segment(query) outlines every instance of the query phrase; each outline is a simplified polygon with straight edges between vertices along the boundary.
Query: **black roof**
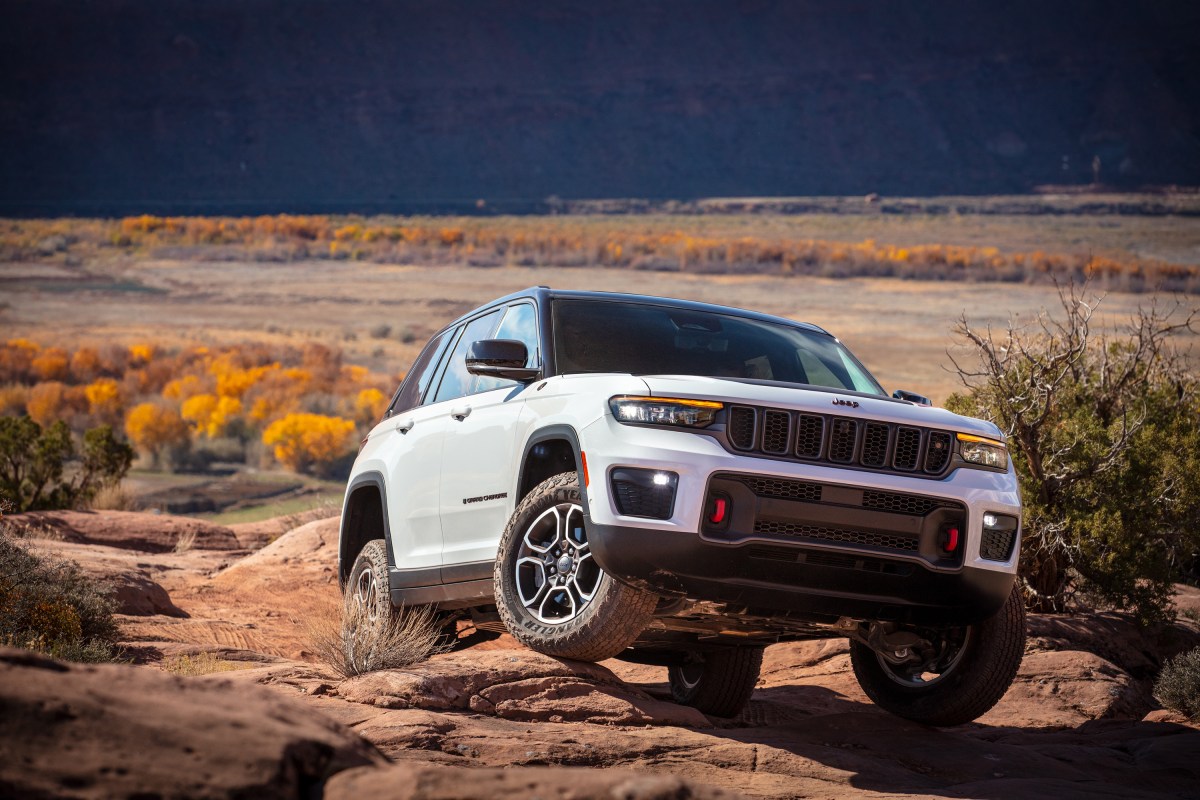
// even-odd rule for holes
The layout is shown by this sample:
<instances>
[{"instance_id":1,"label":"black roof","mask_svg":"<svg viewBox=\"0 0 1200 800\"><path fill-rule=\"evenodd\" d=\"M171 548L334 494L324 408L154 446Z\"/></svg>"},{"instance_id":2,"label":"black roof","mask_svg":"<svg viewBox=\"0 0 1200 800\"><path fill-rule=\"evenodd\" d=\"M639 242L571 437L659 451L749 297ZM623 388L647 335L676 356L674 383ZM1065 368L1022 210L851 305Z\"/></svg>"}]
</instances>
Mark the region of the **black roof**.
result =
<instances>
[{"instance_id":1,"label":"black roof","mask_svg":"<svg viewBox=\"0 0 1200 800\"><path fill-rule=\"evenodd\" d=\"M659 305L695 311L719 313L762 321L796 326L832 337L830 333L811 323L798 321L744 309L694 301L637 294L599 291L555 290L545 286L534 286L488 302L463 315L445 327L449 328L485 309L521 298L534 299L540 305L545 301L556 299L591 299Z\"/></svg>"}]
</instances>

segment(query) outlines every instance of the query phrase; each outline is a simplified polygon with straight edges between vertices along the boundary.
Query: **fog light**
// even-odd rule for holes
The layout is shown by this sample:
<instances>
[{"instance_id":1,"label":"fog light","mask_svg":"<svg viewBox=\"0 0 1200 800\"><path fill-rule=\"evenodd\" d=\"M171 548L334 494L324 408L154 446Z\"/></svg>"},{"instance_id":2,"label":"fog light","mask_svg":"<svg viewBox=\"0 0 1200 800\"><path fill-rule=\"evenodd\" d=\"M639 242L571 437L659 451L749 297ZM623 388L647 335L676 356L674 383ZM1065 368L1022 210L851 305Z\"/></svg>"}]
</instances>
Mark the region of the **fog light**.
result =
<instances>
[{"instance_id":1,"label":"fog light","mask_svg":"<svg viewBox=\"0 0 1200 800\"><path fill-rule=\"evenodd\" d=\"M653 477L653 483L658 486L666 486L670 481L670 477L665 473L655 473Z\"/></svg>"},{"instance_id":2,"label":"fog light","mask_svg":"<svg viewBox=\"0 0 1200 800\"><path fill-rule=\"evenodd\" d=\"M987 512L983 517L983 523L985 527L992 528L997 527L998 519L996 515Z\"/></svg>"}]
</instances>

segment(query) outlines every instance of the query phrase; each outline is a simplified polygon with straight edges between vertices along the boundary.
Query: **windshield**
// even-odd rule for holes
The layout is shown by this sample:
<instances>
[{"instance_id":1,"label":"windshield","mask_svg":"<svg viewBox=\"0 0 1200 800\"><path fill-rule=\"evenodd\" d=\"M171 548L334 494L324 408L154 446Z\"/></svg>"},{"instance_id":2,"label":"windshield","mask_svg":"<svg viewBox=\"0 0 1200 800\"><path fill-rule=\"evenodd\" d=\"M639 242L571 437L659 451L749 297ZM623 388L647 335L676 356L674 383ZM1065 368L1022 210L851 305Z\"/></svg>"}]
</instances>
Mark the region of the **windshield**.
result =
<instances>
[{"instance_id":1,"label":"windshield","mask_svg":"<svg viewBox=\"0 0 1200 800\"><path fill-rule=\"evenodd\" d=\"M576 299L558 299L552 304L556 367L559 374L620 372L641 375L688 375L772 381L885 395L883 389L849 351L830 336L787 325L716 313L637 303Z\"/></svg>"}]
</instances>

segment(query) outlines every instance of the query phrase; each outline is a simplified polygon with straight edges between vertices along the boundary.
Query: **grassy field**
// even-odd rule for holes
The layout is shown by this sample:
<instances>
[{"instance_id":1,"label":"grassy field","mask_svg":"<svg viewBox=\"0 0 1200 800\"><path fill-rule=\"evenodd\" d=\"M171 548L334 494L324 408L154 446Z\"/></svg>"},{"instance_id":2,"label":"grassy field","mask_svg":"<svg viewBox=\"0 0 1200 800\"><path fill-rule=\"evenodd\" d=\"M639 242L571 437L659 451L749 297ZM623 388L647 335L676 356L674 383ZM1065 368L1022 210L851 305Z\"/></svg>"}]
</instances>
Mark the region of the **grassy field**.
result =
<instances>
[{"instance_id":1,"label":"grassy field","mask_svg":"<svg viewBox=\"0 0 1200 800\"><path fill-rule=\"evenodd\" d=\"M857 212L774 213L602 214L506 218L371 218L263 218L231 221L226 227L256 246L279 248L302 240L313 255L270 260L252 246L216 242L181 245L190 221L173 234L164 227L139 235L137 221L0 221L6 261L0 261L0 338L27 337L43 343L64 345L153 342L164 348L183 344L234 345L250 341L289 346L317 340L341 348L347 360L393 376L404 372L430 333L481 302L531 285L633 292L695 299L751 308L820 324L847 342L889 389L906 387L942 401L955 388L945 352L956 345L949 331L962 313L976 325L1004 326L1010 318L1025 322L1058 303L1051 282L986 282L760 273L721 274L717 263L710 272L557 264L527 266L480 257L476 266L459 262L465 254L452 248L421 250L422 258L444 256L444 261L418 264L371 260L368 252L331 257L329 247L359 239L336 236L336 230L357 225L360 240L371 225L419 230L460 229L464 236L511 243L536 234L544 242L611 241L631 237L754 240L756 247L816 238L824 242L875 242L901 248L924 246L965 247L980 252L1044 252L1066 258L1092 253L1119 260L1150 258L1195 268L1200 257L1200 200L1184 198L1174 214L1080 213L1084 199L1043 214L1007 213L1001 201L966 206L918 204L909 213ZM1120 326L1138 306L1172 299L1113 291L1101 303L1099 318L1107 326ZM102 237L125 228L136 232L121 246L105 244ZM1198 296L1181 294L1176 301L1193 308ZM259 230L285 230L260 243ZM287 238L300 229L316 239ZM38 244L33 234L60 238ZM205 230L223 229L211 219ZM1194 349L1194 336L1180 342Z\"/></svg>"}]
</instances>

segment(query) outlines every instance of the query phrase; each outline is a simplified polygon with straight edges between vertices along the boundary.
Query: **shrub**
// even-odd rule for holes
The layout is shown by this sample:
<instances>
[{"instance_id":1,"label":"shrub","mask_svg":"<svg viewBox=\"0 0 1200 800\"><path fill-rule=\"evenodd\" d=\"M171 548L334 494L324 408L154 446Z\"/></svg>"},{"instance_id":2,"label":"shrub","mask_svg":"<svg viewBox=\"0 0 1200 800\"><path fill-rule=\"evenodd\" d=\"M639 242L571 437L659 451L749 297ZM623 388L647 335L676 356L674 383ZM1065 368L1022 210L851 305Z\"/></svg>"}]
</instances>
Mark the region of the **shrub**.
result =
<instances>
[{"instance_id":1,"label":"shrub","mask_svg":"<svg viewBox=\"0 0 1200 800\"><path fill-rule=\"evenodd\" d=\"M0 499L8 501L16 511L74 507L91 499L97 490L124 477L132 462L133 452L129 446L116 440L110 427L106 425L86 431L77 460L74 440L65 423L60 421L44 429L28 417L0 417ZM65 473L65 464L73 459L77 461L69 477Z\"/></svg>"},{"instance_id":2,"label":"shrub","mask_svg":"<svg viewBox=\"0 0 1200 800\"><path fill-rule=\"evenodd\" d=\"M1200 646L1188 652L1179 654L1165 663L1154 685L1153 695L1164 707L1178 712L1195 721L1200 722Z\"/></svg>"},{"instance_id":3,"label":"shrub","mask_svg":"<svg viewBox=\"0 0 1200 800\"><path fill-rule=\"evenodd\" d=\"M425 606L399 608L392 616L371 621L365 607L347 593L342 603L329 606L313 616L308 627L309 639L318 657L338 674L346 678L378 670L399 668L421 662L438 653L447 652L451 646L442 636L440 619L432 608Z\"/></svg>"},{"instance_id":4,"label":"shrub","mask_svg":"<svg viewBox=\"0 0 1200 800\"><path fill-rule=\"evenodd\" d=\"M113 616L116 605L107 586L88 579L72 562L36 555L16 541L8 533L0 532L0 642L37 651L68 660L90 662L112 660L118 631Z\"/></svg>"},{"instance_id":5,"label":"shrub","mask_svg":"<svg viewBox=\"0 0 1200 800\"><path fill-rule=\"evenodd\" d=\"M1177 324L1157 308L1140 311L1126 334L1111 339L1091 331L1090 321L1097 302L1079 297L1073 287L1060 293L1065 319L1042 317L1036 330L1010 328L1001 336L971 328L964 317L956 330L978 359L976 366L955 364L968 392L950 397L948 409L993 420L1006 434L1025 504L1020 570L1029 603L1035 610L1061 611L1080 588L1104 602L1133 609L1144 621L1169 617L1172 585L1200 549L1200 404L1197 379L1167 341L1174 332L1193 329L1200 310Z\"/></svg>"}]
</instances>

